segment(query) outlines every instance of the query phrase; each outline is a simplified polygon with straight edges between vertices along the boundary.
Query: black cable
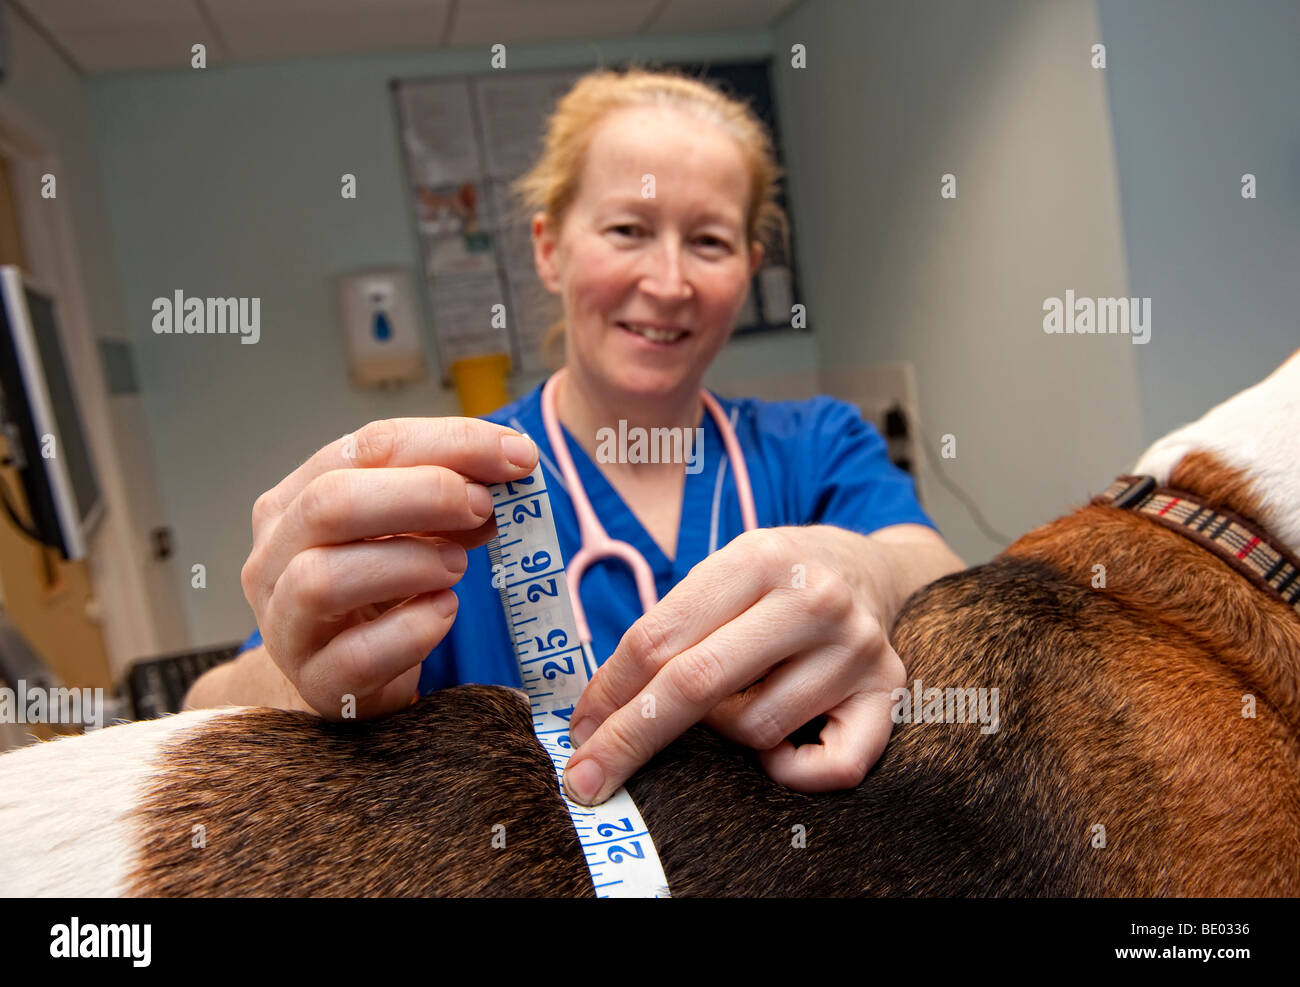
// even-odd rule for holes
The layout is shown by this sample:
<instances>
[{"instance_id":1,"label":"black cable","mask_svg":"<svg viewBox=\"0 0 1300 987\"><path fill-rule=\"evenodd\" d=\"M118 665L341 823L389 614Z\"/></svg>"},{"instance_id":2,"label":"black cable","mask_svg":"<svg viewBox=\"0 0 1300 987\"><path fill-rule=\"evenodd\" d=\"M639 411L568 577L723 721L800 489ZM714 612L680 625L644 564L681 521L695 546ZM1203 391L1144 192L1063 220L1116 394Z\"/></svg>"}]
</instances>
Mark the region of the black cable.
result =
<instances>
[{"instance_id":1,"label":"black cable","mask_svg":"<svg viewBox=\"0 0 1300 987\"><path fill-rule=\"evenodd\" d=\"M985 518L973 500L962 489L949 479L937 460L933 457L923 436L921 436L920 446L926 459L940 483L962 503L976 525L985 536L1005 548L1011 544L1015 539L998 531Z\"/></svg>"},{"instance_id":2,"label":"black cable","mask_svg":"<svg viewBox=\"0 0 1300 987\"><path fill-rule=\"evenodd\" d=\"M923 454L934 470L937 480L962 503L981 532L991 540L1007 547L1014 539L1000 533L988 523L973 500L944 473L937 460L933 459L923 435L919 439ZM896 441L904 441L908 439L910 431L906 414L900 405L896 403L887 409L884 418L884 434L891 445Z\"/></svg>"}]
</instances>

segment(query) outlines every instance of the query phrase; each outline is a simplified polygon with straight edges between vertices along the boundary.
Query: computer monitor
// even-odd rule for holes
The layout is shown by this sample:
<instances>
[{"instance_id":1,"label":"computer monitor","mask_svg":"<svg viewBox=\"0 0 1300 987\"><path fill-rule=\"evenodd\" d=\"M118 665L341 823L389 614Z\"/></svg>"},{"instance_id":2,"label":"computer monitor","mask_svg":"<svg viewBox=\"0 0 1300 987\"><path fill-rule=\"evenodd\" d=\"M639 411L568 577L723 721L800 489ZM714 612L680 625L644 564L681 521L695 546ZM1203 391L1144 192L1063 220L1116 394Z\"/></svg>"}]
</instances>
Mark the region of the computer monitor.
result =
<instances>
[{"instance_id":1,"label":"computer monitor","mask_svg":"<svg viewBox=\"0 0 1300 987\"><path fill-rule=\"evenodd\" d=\"M28 501L33 537L59 550L67 560L85 558L88 538L106 511L60 340L54 298L15 265L0 266L0 390L3 396L4 431Z\"/></svg>"}]
</instances>

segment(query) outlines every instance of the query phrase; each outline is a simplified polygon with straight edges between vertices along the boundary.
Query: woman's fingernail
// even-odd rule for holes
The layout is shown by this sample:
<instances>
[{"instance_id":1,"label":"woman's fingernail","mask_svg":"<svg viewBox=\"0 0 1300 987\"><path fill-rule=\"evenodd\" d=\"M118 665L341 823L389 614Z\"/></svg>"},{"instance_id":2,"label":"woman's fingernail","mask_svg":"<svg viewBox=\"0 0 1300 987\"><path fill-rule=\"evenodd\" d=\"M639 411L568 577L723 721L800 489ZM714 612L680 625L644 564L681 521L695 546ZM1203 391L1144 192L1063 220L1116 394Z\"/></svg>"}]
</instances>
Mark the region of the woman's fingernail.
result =
<instances>
[{"instance_id":1,"label":"woman's fingernail","mask_svg":"<svg viewBox=\"0 0 1300 987\"><path fill-rule=\"evenodd\" d=\"M454 573L463 573L467 567L467 554L465 549L457 543L449 542L441 545L439 551L442 563L447 570Z\"/></svg>"},{"instance_id":2,"label":"woman's fingernail","mask_svg":"<svg viewBox=\"0 0 1300 987\"><path fill-rule=\"evenodd\" d=\"M585 805L591 805L599 793L604 781L604 774L598 762L593 758L589 758L566 770L564 776L564 786L573 800Z\"/></svg>"},{"instance_id":3,"label":"woman's fingernail","mask_svg":"<svg viewBox=\"0 0 1300 987\"><path fill-rule=\"evenodd\" d=\"M593 717L584 717L571 731L571 738L577 748L586 743L587 741L595 731L598 725Z\"/></svg>"},{"instance_id":4,"label":"woman's fingernail","mask_svg":"<svg viewBox=\"0 0 1300 987\"><path fill-rule=\"evenodd\" d=\"M538 457L536 447L530 439L522 435L514 434L509 434L501 436L501 444L505 457L514 465L521 468L532 468L536 464Z\"/></svg>"},{"instance_id":5,"label":"woman's fingernail","mask_svg":"<svg viewBox=\"0 0 1300 987\"><path fill-rule=\"evenodd\" d=\"M485 485L472 482L466 482L466 489L469 508L473 514L485 520L494 513L491 494Z\"/></svg>"},{"instance_id":6,"label":"woman's fingernail","mask_svg":"<svg viewBox=\"0 0 1300 987\"><path fill-rule=\"evenodd\" d=\"M458 598L454 592L450 590L443 590L434 596L434 604L435 608L440 615L445 618L450 618L455 614L458 608Z\"/></svg>"}]
</instances>

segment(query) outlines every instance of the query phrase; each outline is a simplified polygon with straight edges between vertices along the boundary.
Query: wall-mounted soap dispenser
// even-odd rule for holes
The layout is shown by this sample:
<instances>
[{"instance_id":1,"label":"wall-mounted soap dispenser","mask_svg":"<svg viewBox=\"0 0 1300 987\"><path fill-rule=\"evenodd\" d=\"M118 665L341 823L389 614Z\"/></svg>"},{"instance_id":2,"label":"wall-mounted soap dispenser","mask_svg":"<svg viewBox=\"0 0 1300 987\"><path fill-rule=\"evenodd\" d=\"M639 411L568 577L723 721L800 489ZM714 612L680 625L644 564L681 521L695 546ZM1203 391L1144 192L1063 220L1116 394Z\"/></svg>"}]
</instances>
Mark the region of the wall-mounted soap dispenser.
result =
<instances>
[{"instance_id":1,"label":"wall-mounted soap dispenser","mask_svg":"<svg viewBox=\"0 0 1300 987\"><path fill-rule=\"evenodd\" d=\"M347 347L352 382L357 388L393 387L426 377L424 354L419 335L417 308L410 273L403 268L386 268L354 272L334 278Z\"/></svg>"}]
</instances>

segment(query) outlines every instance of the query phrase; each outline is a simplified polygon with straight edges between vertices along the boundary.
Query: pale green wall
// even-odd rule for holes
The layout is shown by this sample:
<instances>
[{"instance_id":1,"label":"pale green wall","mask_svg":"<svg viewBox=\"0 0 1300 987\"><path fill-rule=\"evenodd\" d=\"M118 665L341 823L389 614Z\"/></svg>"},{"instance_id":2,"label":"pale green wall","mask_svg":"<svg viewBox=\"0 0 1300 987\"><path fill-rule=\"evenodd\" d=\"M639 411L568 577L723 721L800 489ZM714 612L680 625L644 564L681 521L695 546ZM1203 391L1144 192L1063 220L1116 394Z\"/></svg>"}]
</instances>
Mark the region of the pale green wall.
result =
<instances>
[{"instance_id":1,"label":"pale green wall","mask_svg":"<svg viewBox=\"0 0 1300 987\"><path fill-rule=\"evenodd\" d=\"M1049 336L1042 329L1042 301L1072 288L1080 295L1125 296L1127 281L1105 76L1088 66L1088 48L1098 32L1092 0L857 2L816 1L803 4L779 26L775 48L807 45L808 69L784 73L780 106L796 221L803 232L801 265L823 365L836 368L906 359L916 366L922 426L932 453L944 433L956 436L957 458L946 463L946 473L980 505L992 525L1016 536L1102 489L1142 448L1133 346L1128 337ZM960 502L922 469L927 507L959 554L972 563L989 557L999 546L981 534ZM957 176L957 199L940 198L940 179L946 172Z\"/></svg>"},{"instance_id":2,"label":"pale green wall","mask_svg":"<svg viewBox=\"0 0 1300 987\"><path fill-rule=\"evenodd\" d=\"M1295 287L1300 270L1300 5L1293 0L1146 0L1139 6L1125 0L1099 0L1099 14L1110 57L1109 80L1129 264L1135 293L1152 297L1155 321L1152 342L1139 351L1137 367L1146 438L1153 440L1265 376L1300 347ZM1240 195L1242 174L1256 175L1258 198L1249 201Z\"/></svg>"}]
</instances>

